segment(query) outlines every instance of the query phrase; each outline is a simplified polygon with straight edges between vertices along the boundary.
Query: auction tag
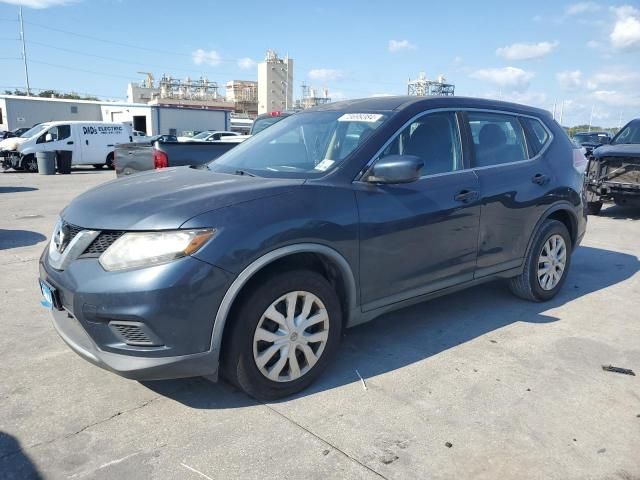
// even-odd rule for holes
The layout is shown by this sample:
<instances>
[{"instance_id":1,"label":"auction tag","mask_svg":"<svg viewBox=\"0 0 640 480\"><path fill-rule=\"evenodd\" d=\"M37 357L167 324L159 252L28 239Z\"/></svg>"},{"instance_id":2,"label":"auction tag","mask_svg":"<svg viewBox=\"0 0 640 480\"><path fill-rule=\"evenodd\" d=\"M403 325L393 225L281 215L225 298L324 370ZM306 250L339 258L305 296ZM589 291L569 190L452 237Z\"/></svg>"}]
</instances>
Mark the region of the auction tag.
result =
<instances>
[{"instance_id":1,"label":"auction tag","mask_svg":"<svg viewBox=\"0 0 640 480\"><path fill-rule=\"evenodd\" d=\"M362 113L347 113L338 118L338 122L350 122L348 121L357 122L367 122L374 123L380 120L383 116L382 114Z\"/></svg>"},{"instance_id":2,"label":"auction tag","mask_svg":"<svg viewBox=\"0 0 640 480\"><path fill-rule=\"evenodd\" d=\"M325 159L316 165L314 169L323 172L329 169L335 162L335 161L329 159Z\"/></svg>"}]
</instances>

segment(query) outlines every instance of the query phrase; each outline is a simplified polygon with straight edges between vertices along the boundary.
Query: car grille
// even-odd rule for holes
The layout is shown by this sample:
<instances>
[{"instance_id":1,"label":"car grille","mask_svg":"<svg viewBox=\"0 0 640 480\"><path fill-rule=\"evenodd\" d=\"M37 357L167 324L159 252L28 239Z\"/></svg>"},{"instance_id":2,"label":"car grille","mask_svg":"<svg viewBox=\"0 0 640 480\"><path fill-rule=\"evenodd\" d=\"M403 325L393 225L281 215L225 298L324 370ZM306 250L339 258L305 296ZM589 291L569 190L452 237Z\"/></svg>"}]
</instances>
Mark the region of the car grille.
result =
<instances>
[{"instance_id":1,"label":"car grille","mask_svg":"<svg viewBox=\"0 0 640 480\"><path fill-rule=\"evenodd\" d=\"M121 236L126 232L123 231L102 231L98 236L84 251L81 256L88 257L99 256ZM65 228L69 234L69 242L80 232L85 229L84 228L68 223L64 223Z\"/></svg>"},{"instance_id":2,"label":"car grille","mask_svg":"<svg viewBox=\"0 0 640 480\"><path fill-rule=\"evenodd\" d=\"M118 238L125 233L122 231L103 231L87 248L82 255L100 255L115 242Z\"/></svg>"}]
</instances>

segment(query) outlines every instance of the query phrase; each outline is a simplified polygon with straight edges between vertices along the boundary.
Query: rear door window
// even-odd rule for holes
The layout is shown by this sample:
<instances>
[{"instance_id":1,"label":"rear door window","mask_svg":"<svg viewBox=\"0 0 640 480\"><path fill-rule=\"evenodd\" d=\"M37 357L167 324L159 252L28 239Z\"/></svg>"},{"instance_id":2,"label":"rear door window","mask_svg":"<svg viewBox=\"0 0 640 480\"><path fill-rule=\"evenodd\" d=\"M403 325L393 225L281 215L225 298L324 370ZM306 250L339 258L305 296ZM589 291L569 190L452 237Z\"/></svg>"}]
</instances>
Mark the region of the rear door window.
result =
<instances>
[{"instance_id":1,"label":"rear door window","mask_svg":"<svg viewBox=\"0 0 640 480\"><path fill-rule=\"evenodd\" d=\"M506 114L483 112L469 112L467 116L473 139L475 156L473 167L486 167L526 160L529 156L523 128L517 116Z\"/></svg>"}]
</instances>

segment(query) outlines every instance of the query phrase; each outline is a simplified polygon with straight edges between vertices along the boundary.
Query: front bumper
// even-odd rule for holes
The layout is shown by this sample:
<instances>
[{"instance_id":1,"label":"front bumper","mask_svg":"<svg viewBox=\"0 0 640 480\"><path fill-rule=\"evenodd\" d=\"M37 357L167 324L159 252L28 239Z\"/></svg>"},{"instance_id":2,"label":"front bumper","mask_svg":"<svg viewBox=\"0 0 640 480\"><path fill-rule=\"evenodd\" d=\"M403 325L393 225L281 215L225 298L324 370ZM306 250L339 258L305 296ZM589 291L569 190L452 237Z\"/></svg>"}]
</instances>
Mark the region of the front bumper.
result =
<instances>
[{"instance_id":1,"label":"front bumper","mask_svg":"<svg viewBox=\"0 0 640 480\"><path fill-rule=\"evenodd\" d=\"M76 259L62 272L48 266L46 249L40 260L40 279L55 288L59 301L60 309L53 308L53 324L59 334L72 350L91 363L128 378L139 380L154 380L217 374L219 353L211 348L211 338L215 314L222 298L232 279L229 273L192 257L188 257L163 265L121 272L105 272L95 258Z\"/></svg>"}]
</instances>

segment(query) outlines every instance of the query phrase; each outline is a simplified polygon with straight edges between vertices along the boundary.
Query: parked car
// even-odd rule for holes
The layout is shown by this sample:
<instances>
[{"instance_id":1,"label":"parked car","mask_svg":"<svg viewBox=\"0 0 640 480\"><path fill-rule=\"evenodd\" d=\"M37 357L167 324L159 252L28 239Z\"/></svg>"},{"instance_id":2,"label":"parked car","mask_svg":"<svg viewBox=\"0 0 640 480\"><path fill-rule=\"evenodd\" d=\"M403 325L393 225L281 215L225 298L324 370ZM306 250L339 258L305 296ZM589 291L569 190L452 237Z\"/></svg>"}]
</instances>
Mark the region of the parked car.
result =
<instances>
[{"instance_id":1,"label":"parked car","mask_svg":"<svg viewBox=\"0 0 640 480\"><path fill-rule=\"evenodd\" d=\"M179 142L204 142L217 141L224 137L229 137L241 135L239 133L230 131L205 131L197 134L191 137L181 136L177 137Z\"/></svg>"},{"instance_id":2,"label":"parked car","mask_svg":"<svg viewBox=\"0 0 640 480\"><path fill-rule=\"evenodd\" d=\"M573 252L585 234L586 220L582 191L585 158L574 148L565 132L546 111L511 103L459 97L383 97L328 104L292 115L237 146L204 169L170 168L145 173L102 185L79 196L64 209L40 261L40 280L45 304L51 306L55 328L71 348L88 361L131 379L161 379L202 375L214 378L220 373L255 398L272 399L295 393L311 384L335 356L343 330L399 308L494 279L507 279L513 293L530 301L546 301L555 297L565 283ZM495 315L500 315L500 304L494 304Z\"/></svg>"},{"instance_id":3,"label":"parked car","mask_svg":"<svg viewBox=\"0 0 640 480\"><path fill-rule=\"evenodd\" d=\"M132 130L132 138L133 142L138 143L145 143L149 142L151 137L147 136L145 132L136 130Z\"/></svg>"},{"instance_id":4,"label":"parked car","mask_svg":"<svg viewBox=\"0 0 640 480\"><path fill-rule=\"evenodd\" d=\"M30 129L28 127L25 127L21 128L17 128L13 130L0 132L0 140L11 138L19 137L25 132Z\"/></svg>"},{"instance_id":5,"label":"parked car","mask_svg":"<svg viewBox=\"0 0 640 480\"><path fill-rule=\"evenodd\" d=\"M72 151L72 165L92 165L96 168L113 168L113 153L116 144L130 142L132 138L131 133L127 126L121 123L72 121L59 121L40 124L23 133L21 137L0 141L0 157L3 168L11 168L33 172L37 172L36 153L47 151Z\"/></svg>"},{"instance_id":6,"label":"parked car","mask_svg":"<svg viewBox=\"0 0 640 480\"><path fill-rule=\"evenodd\" d=\"M611 136L608 132L602 131L594 131L592 132L578 132L573 136L573 140L576 145L585 149L584 152L586 156L590 156L595 148L607 144L611 141Z\"/></svg>"},{"instance_id":7,"label":"parked car","mask_svg":"<svg viewBox=\"0 0 640 480\"><path fill-rule=\"evenodd\" d=\"M149 138L149 144L152 144L151 145L156 142L176 142L178 141L176 136L174 135L163 134L161 135L156 135Z\"/></svg>"},{"instance_id":8,"label":"parked car","mask_svg":"<svg viewBox=\"0 0 640 480\"><path fill-rule=\"evenodd\" d=\"M233 148L236 144L219 141L215 142L168 142L156 141L151 144L131 143L117 145L114 152L114 163L117 177L126 176L148 170L180 166L202 166L215 159Z\"/></svg>"},{"instance_id":9,"label":"parked car","mask_svg":"<svg viewBox=\"0 0 640 480\"><path fill-rule=\"evenodd\" d=\"M224 142L240 143L263 130L275 124L281 120L295 113L294 111L287 111L283 112L275 111L274 112L258 115L254 121L248 134L240 134L236 136L226 137L219 139Z\"/></svg>"},{"instance_id":10,"label":"parked car","mask_svg":"<svg viewBox=\"0 0 640 480\"><path fill-rule=\"evenodd\" d=\"M640 206L640 118L631 121L621 129L608 145L601 146L594 150L587 168L587 189L588 210L590 214L595 215L599 214L605 201L612 201L619 205L631 205Z\"/></svg>"}]
</instances>

